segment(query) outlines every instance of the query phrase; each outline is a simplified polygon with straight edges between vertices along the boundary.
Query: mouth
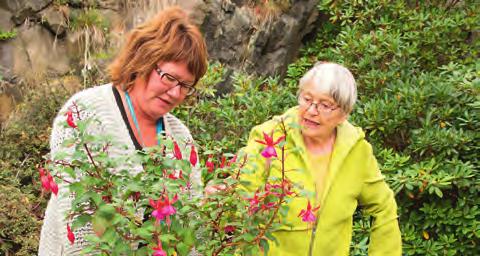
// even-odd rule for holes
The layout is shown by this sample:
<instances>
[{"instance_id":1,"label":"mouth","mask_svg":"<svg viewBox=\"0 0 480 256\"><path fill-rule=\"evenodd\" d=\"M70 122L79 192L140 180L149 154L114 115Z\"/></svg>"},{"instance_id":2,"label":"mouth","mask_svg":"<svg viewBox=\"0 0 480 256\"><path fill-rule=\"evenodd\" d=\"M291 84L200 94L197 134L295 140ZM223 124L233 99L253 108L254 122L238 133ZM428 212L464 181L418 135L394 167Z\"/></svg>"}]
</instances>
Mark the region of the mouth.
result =
<instances>
[{"instance_id":1,"label":"mouth","mask_svg":"<svg viewBox=\"0 0 480 256\"><path fill-rule=\"evenodd\" d=\"M173 104L169 101L159 97L156 98L162 103L162 104L170 106L171 105Z\"/></svg>"},{"instance_id":2,"label":"mouth","mask_svg":"<svg viewBox=\"0 0 480 256\"><path fill-rule=\"evenodd\" d=\"M316 128L320 126L321 124L319 123L306 118L303 118L303 124L305 127L312 128Z\"/></svg>"}]
</instances>

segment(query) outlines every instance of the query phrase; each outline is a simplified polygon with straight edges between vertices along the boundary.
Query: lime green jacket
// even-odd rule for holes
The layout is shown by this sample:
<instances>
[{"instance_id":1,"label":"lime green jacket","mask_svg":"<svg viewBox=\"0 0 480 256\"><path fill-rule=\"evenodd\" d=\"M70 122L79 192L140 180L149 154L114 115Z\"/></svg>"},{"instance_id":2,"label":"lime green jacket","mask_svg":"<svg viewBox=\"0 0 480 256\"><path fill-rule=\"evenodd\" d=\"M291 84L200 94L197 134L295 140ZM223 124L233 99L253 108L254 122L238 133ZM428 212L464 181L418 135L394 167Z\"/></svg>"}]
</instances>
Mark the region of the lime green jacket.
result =
<instances>
[{"instance_id":1,"label":"lime green jacket","mask_svg":"<svg viewBox=\"0 0 480 256\"><path fill-rule=\"evenodd\" d=\"M285 225L278 231L273 234L280 243L270 242L269 255L326 255L330 256L339 255L348 255L352 234L352 223L353 215L358 205L362 206L365 212L373 217L369 246L369 255L401 255L401 238L397 218L397 207L392 190L388 187L379 169L370 144L365 140L363 131L346 121L337 127L337 135L325 182L322 199L316 200L314 181L309 170L316 166L309 166L305 147L298 123L298 112L296 107L290 109L284 114L253 128L246 147L240 151L249 155L246 168L254 171L241 176L241 180L247 183L243 188L252 192L264 184L268 177L281 177L281 151L277 144L276 148L278 156L269 163L259 153L266 147L254 140L263 140L263 132L270 134L273 130L274 140L283 135L281 127L282 119L287 131L285 150L285 163L286 177L293 182L301 186L301 190L312 192L294 198L288 204L289 210L285 220L291 225ZM301 210L306 208L308 200L312 201L312 206L320 205L317 215L317 223L304 223L298 215Z\"/></svg>"}]
</instances>

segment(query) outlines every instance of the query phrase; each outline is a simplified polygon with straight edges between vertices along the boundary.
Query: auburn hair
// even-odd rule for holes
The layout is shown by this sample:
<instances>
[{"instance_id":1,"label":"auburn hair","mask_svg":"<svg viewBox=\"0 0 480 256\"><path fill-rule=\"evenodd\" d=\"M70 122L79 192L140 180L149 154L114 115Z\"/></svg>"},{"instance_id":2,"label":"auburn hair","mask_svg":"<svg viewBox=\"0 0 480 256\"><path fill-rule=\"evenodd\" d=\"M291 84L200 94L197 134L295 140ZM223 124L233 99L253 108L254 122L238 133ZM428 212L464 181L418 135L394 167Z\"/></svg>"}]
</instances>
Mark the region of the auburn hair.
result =
<instances>
[{"instance_id":1,"label":"auburn hair","mask_svg":"<svg viewBox=\"0 0 480 256\"><path fill-rule=\"evenodd\" d=\"M156 67L159 62L186 62L188 71L194 75L196 83L206 72L208 64L207 59L207 48L203 37L198 27L193 24L186 13L180 7L170 7L158 13L158 14L152 19L140 25L132 30L129 34L125 44L117 56L108 68L111 80L114 86L120 87L124 90L128 89L133 85L136 78L142 78L146 80L148 76Z\"/></svg>"}]
</instances>

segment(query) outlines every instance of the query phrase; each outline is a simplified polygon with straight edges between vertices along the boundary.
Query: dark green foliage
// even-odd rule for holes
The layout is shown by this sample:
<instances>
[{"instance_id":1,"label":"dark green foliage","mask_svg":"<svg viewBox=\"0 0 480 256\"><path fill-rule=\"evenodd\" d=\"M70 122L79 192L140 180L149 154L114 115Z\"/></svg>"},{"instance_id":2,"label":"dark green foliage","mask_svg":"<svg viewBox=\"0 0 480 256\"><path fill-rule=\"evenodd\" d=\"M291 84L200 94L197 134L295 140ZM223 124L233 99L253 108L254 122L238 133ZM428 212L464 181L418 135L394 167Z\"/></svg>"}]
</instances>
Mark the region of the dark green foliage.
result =
<instances>
[{"instance_id":1,"label":"dark green foliage","mask_svg":"<svg viewBox=\"0 0 480 256\"><path fill-rule=\"evenodd\" d=\"M350 120L365 129L388 182L396 193L404 245L404 255L480 255L480 206L479 142L480 85L479 40L473 35L479 31L480 18L478 1L419 1L358 0L354 1L320 1L319 10L332 18L320 27L317 38L306 46L298 60L289 66L285 80L259 79L238 74L233 78L234 92L215 98L211 88L203 88L198 96L174 111L187 124L200 147L227 149L233 152L243 145L251 128L296 104L295 96L298 79L318 60L334 61L345 65L355 74L359 88L359 100ZM6 254L31 255L37 249L39 225L45 201L38 199L40 185L32 181L38 179L35 166L47 151L51 120L65 99L65 93L38 93L41 97L30 97L21 108L22 114L0 133L0 194L12 195L0 198L0 204L8 206L6 211L0 211L0 250ZM355 216L352 255L366 255L370 220L358 212ZM205 80L210 85L216 85L224 73L215 69ZM8 209L13 205L19 207L17 211ZM41 207L33 207L40 202Z\"/></svg>"},{"instance_id":2,"label":"dark green foliage","mask_svg":"<svg viewBox=\"0 0 480 256\"><path fill-rule=\"evenodd\" d=\"M295 105L295 96L298 79L317 61L332 61L344 64L355 74L359 88L359 100L350 120L365 129L369 140L372 144L387 180L396 193L404 244L404 253L408 255L478 255L480 246L480 198L480 178L478 162L480 134L479 111L480 107L479 52L479 40L472 40L472 31L477 30L480 19L478 15L479 5L473 1L464 1L460 4L451 5L454 1L437 2L379 1L325 1L318 6L321 11L330 15L331 19L321 27L316 40L303 49L301 58L289 66L284 84L281 88L274 82L234 78L235 90L222 98L214 100L204 97L195 102L195 107L181 108L177 111L188 123L200 145L213 144L220 148L237 148L243 145L250 128ZM370 222L368 217L357 213L354 228L355 234L352 249L352 255L366 255Z\"/></svg>"},{"instance_id":3,"label":"dark green foliage","mask_svg":"<svg viewBox=\"0 0 480 256\"><path fill-rule=\"evenodd\" d=\"M51 124L56 113L66 99L67 92L63 89L57 90L52 88L40 89L36 88L25 95L25 101L20 106L15 116L0 133L0 203L1 207L0 212L0 251L8 255L36 255L40 230L47 198L41 196L38 174L36 167L42 160L42 156L48 152L48 142Z\"/></svg>"}]
</instances>

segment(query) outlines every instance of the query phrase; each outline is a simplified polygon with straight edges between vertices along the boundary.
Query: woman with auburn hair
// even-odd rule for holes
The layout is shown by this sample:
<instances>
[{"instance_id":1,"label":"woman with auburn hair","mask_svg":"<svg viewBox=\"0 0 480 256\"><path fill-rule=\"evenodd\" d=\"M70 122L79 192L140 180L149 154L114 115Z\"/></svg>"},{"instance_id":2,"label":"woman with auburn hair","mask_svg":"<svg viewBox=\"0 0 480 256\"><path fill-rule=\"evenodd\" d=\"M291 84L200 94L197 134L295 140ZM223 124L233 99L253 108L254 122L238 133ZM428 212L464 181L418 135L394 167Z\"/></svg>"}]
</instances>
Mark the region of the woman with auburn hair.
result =
<instances>
[{"instance_id":1,"label":"woman with auburn hair","mask_svg":"<svg viewBox=\"0 0 480 256\"><path fill-rule=\"evenodd\" d=\"M77 118L94 117L101 124L88 128L98 134L110 134L116 143L109 148L109 157L133 154L137 150L157 145L159 141L159 134L163 133L185 143L192 143L193 139L187 127L178 119L168 112L183 102L185 98L195 92L195 86L207 69L207 51L204 39L198 28L193 24L184 11L177 7L171 7L159 13L156 17L133 29L130 33L125 45L109 68L112 83L87 89L76 94L68 100L54 120L50 143L52 159L57 153L72 150L63 145L63 141L72 136L72 130L64 127L69 118ZM92 233L91 224L74 231L75 242L69 241L71 235L69 222L65 218L65 213L71 208L71 199L63 195L68 189L64 186L59 189L58 196L52 196L47 207L40 237L39 255L78 255L87 244L85 236ZM190 178L192 184L200 185L200 173L194 169ZM79 117L71 111L73 105L87 107L80 111ZM143 171L140 164L131 169L132 174Z\"/></svg>"}]
</instances>

